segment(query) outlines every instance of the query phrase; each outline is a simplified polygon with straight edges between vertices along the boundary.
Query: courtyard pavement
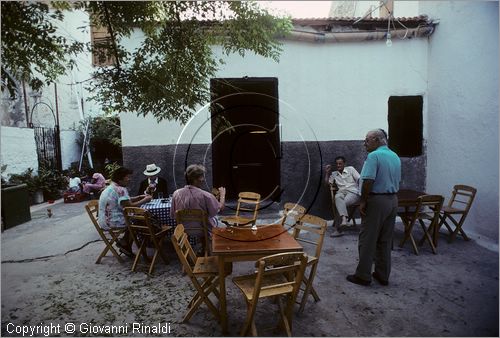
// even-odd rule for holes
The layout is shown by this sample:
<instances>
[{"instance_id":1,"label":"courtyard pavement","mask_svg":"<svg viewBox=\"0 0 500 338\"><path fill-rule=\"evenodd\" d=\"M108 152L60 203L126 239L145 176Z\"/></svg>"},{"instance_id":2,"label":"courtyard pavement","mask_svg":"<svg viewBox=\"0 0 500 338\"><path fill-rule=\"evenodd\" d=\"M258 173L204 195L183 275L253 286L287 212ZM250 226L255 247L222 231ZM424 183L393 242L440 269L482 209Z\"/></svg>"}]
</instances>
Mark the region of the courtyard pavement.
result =
<instances>
[{"instance_id":1,"label":"courtyard pavement","mask_svg":"<svg viewBox=\"0 0 500 338\"><path fill-rule=\"evenodd\" d=\"M206 307L202 306L187 323L180 322L194 290L187 276L183 275L178 261L170 244L166 248L170 261L169 265L159 262L153 277L149 277L143 272L130 272L131 259L122 264L108 254L99 265L94 263L103 246L84 209L85 202L66 204L57 201L52 205L44 204L32 207L32 220L3 232L1 242L1 272L2 336L22 336L22 329L35 336L119 336L221 336L220 327ZM465 242L460 238L448 245L444 231L439 240L438 252L435 256L425 243L418 256L414 255L408 242L402 249L396 245L392 253L393 267L389 286L382 286L374 281L368 288L346 282L345 276L354 272L357 262L357 229L348 229L343 237L331 238L329 226L314 285L321 299L318 303L310 298L303 314L294 316L293 335L298 336L498 336L499 332L499 268L498 243L480 246L476 240ZM242 296L228 277L227 281L228 293L229 335L237 336L245 319L246 309ZM273 325L277 319L275 305L269 302L262 302L257 309L257 327L261 336L277 335L272 331L259 330ZM250 263L234 263L233 276L251 271L254 266ZM399 222L395 235L395 244L402 237L402 226ZM110 334L105 332L112 329L122 331ZM52 216L48 217L47 207L51 209Z\"/></svg>"}]
</instances>

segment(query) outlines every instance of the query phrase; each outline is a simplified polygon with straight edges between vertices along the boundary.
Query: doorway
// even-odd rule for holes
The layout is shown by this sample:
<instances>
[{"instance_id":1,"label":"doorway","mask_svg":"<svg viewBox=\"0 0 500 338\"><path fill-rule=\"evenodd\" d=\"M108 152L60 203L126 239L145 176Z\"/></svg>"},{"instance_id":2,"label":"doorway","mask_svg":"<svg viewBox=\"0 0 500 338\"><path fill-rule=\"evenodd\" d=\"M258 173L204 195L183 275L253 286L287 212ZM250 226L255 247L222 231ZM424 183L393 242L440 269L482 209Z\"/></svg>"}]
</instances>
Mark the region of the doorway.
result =
<instances>
[{"instance_id":1,"label":"doorway","mask_svg":"<svg viewBox=\"0 0 500 338\"><path fill-rule=\"evenodd\" d=\"M260 193L262 200L277 201L281 193L280 182L280 165L281 155L279 121L278 88L278 80L274 78L222 78L212 79L210 84L212 96L211 107L213 182L215 187L226 186L226 194L228 199L236 199L239 192L250 191Z\"/></svg>"}]
</instances>

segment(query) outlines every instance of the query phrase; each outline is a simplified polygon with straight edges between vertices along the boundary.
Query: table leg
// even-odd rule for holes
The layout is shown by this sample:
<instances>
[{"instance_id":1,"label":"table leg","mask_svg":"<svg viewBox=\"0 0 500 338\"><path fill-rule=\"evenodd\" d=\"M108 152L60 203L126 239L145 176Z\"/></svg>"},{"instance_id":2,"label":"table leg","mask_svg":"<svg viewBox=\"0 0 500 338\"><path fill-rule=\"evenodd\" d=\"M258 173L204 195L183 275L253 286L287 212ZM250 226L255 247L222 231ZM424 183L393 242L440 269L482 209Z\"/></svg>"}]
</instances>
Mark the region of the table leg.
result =
<instances>
[{"instance_id":1,"label":"table leg","mask_svg":"<svg viewBox=\"0 0 500 338\"><path fill-rule=\"evenodd\" d=\"M221 326L222 330L222 334L227 334L227 313L226 300L225 277L225 263L224 256L219 256L219 290L220 296L219 301Z\"/></svg>"},{"instance_id":2,"label":"table leg","mask_svg":"<svg viewBox=\"0 0 500 338\"><path fill-rule=\"evenodd\" d=\"M439 228L438 226L439 222L439 218L437 222L434 222L433 227L432 240L435 248L437 248L438 244Z\"/></svg>"}]
</instances>

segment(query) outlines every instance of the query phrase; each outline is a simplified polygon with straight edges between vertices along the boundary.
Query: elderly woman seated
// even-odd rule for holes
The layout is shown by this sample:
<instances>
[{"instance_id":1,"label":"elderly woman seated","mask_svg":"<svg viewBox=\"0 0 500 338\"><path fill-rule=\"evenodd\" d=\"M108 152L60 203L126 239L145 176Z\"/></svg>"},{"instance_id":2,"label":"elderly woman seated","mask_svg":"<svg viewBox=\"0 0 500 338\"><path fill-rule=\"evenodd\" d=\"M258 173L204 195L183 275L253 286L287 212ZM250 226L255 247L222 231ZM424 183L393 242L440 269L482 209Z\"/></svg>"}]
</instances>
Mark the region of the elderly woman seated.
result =
<instances>
[{"instance_id":1,"label":"elderly woman seated","mask_svg":"<svg viewBox=\"0 0 500 338\"><path fill-rule=\"evenodd\" d=\"M106 180L104 176L100 173L95 172L92 176L91 182L89 183L83 183L83 192L87 194L91 194L92 193L97 194L103 190L106 186Z\"/></svg>"}]
</instances>

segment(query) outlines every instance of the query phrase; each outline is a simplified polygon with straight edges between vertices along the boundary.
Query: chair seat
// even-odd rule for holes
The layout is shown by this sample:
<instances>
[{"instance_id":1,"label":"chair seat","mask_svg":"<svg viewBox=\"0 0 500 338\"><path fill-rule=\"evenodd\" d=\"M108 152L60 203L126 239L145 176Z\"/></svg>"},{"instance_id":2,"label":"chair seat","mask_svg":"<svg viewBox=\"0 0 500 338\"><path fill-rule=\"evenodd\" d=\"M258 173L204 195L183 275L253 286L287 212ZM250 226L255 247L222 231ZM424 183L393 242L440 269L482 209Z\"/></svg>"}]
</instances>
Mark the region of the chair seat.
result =
<instances>
[{"instance_id":1,"label":"chair seat","mask_svg":"<svg viewBox=\"0 0 500 338\"><path fill-rule=\"evenodd\" d=\"M260 294L259 298L269 297L274 296L279 294L290 293L294 290L292 285L285 285L277 289L266 290L265 287L267 286L274 285L287 282L285 276L281 275L272 275L270 276L265 276L262 281ZM251 302L253 299L253 294L255 287L256 278L257 274L248 275L240 276L233 278L234 283L243 293L247 301Z\"/></svg>"},{"instance_id":2,"label":"chair seat","mask_svg":"<svg viewBox=\"0 0 500 338\"><path fill-rule=\"evenodd\" d=\"M443 206L441 210L442 212L447 213L465 213L465 210L463 210L455 208L448 206Z\"/></svg>"},{"instance_id":3,"label":"chair seat","mask_svg":"<svg viewBox=\"0 0 500 338\"><path fill-rule=\"evenodd\" d=\"M163 235L164 231L165 233L167 232L173 228L172 226L168 225L161 225L161 230L155 234L158 235Z\"/></svg>"},{"instance_id":4,"label":"chair seat","mask_svg":"<svg viewBox=\"0 0 500 338\"><path fill-rule=\"evenodd\" d=\"M195 265L193 269L193 273L199 277L207 276L209 275L218 274L218 257L214 256L209 256L205 257L198 257L196 260Z\"/></svg>"},{"instance_id":5,"label":"chair seat","mask_svg":"<svg viewBox=\"0 0 500 338\"><path fill-rule=\"evenodd\" d=\"M242 217L238 216L229 216L221 218L221 221L225 224L231 226L242 226L247 225L255 221L255 219Z\"/></svg>"},{"instance_id":6,"label":"chair seat","mask_svg":"<svg viewBox=\"0 0 500 338\"><path fill-rule=\"evenodd\" d=\"M424 219L431 220L434 218L434 214L433 213L425 212L421 212L419 213L418 214L417 219ZM414 212L409 212L407 213L403 212L399 212L398 215L399 217L408 219L414 216Z\"/></svg>"},{"instance_id":7,"label":"chair seat","mask_svg":"<svg viewBox=\"0 0 500 338\"><path fill-rule=\"evenodd\" d=\"M320 259L318 258L313 256L309 256L308 254L307 265L310 265L318 261Z\"/></svg>"}]
</instances>

